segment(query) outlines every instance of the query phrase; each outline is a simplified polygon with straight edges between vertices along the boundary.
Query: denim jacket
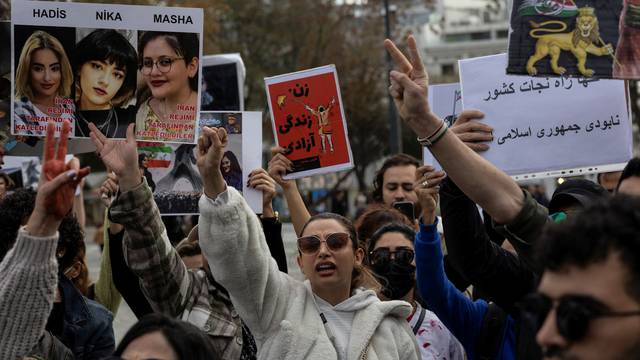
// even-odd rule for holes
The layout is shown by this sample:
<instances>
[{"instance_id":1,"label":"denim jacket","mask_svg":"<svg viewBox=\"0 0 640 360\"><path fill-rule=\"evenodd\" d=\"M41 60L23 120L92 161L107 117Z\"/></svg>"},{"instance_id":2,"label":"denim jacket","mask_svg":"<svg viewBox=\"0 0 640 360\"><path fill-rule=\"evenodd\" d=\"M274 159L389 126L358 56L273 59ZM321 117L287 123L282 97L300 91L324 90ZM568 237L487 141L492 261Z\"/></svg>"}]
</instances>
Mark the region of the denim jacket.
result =
<instances>
[{"instance_id":1,"label":"denim jacket","mask_svg":"<svg viewBox=\"0 0 640 360\"><path fill-rule=\"evenodd\" d=\"M59 287L64 308L63 331L60 339L73 353L76 360L84 360L101 359L112 354L115 348L115 340L112 326L113 316L106 308L96 302L86 298L74 287L73 283L64 276L59 276Z\"/></svg>"}]
</instances>

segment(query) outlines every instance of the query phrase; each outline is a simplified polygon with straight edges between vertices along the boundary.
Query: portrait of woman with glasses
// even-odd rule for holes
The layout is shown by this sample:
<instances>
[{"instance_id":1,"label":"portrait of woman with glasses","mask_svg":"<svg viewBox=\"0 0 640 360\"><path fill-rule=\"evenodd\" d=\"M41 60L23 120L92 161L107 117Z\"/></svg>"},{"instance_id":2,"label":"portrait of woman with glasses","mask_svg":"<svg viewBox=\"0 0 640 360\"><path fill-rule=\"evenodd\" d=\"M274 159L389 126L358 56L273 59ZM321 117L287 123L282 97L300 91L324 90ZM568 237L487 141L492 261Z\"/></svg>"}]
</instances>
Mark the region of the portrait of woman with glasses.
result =
<instances>
[{"instance_id":1,"label":"portrait of woman with glasses","mask_svg":"<svg viewBox=\"0 0 640 360\"><path fill-rule=\"evenodd\" d=\"M245 321L259 345L258 359L420 359L419 349L406 320L411 313L411 306L405 301L381 301L376 294L380 286L370 272L363 266L364 250L358 246L358 236L351 221L337 214L325 213L312 216L302 228L297 243L298 250L297 263L306 280L301 281L279 271L276 262L272 259L258 218L237 190L225 184L220 165L228 138L226 130L204 127L199 140L199 168L206 185L204 194L199 203L200 210L199 231L201 248L218 282L227 289L241 318Z\"/></svg>"},{"instance_id":2,"label":"portrait of woman with glasses","mask_svg":"<svg viewBox=\"0 0 640 360\"><path fill-rule=\"evenodd\" d=\"M410 227L401 223L391 223L381 227L371 237L368 243L368 265L382 285L381 295L384 300L403 300L408 302L413 306L413 311L408 321L419 345L423 359L464 359L465 355L462 346L443 324L434 313L422 307L416 299L416 270L414 240L416 232Z\"/></svg>"},{"instance_id":3,"label":"portrait of woman with glasses","mask_svg":"<svg viewBox=\"0 0 640 360\"><path fill-rule=\"evenodd\" d=\"M148 31L141 34L138 44L139 67L147 87L138 97L139 108L136 117L136 138L143 140L153 140L177 142L193 142L195 138L195 126L197 111L199 57L199 42L197 34L191 33L175 33Z\"/></svg>"},{"instance_id":4,"label":"portrait of woman with glasses","mask_svg":"<svg viewBox=\"0 0 640 360\"><path fill-rule=\"evenodd\" d=\"M75 87L76 111L75 137L89 137L89 123L94 123L107 138L124 138L129 124L135 121L136 107L129 102L135 96L137 72L137 54L130 42L119 31L108 29L96 29L77 42L74 61L74 71L76 75Z\"/></svg>"},{"instance_id":5,"label":"portrait of woman with glasses","mask_svg":"<svg viewBox=\"0 0 640 360\"><path fill-rule=\"evenodd\" d=\"M15 84L14 119L14 128L17 133L25 135L44 135L48 119L53 119L60 122L64 120L75 121L75 109L72 99L69 99L73 82L73 75L68 57L62 44L57 38L47 32L38 30L32 33L26 40L17 61Z\"/></svg>"}]
</instances>

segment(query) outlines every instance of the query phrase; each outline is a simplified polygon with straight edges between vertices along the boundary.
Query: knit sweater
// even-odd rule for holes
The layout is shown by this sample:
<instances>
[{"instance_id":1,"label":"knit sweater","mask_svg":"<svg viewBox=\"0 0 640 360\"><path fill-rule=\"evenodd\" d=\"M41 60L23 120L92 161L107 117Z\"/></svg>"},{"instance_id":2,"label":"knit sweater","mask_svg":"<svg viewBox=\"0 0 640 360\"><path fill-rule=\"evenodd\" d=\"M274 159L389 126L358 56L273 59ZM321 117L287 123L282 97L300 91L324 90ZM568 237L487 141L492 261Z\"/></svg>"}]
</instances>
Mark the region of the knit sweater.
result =
<instances>
[{"instance_id":1,"label":"knit sweater","mask_svg":"<svg viewBox=\"0 0 640 360\"><path fill-rule=\"evenodd\" d=\"M301 282L279 271L276 263L270 255L259 221L240 194L233 188L228 188L213 201L204 195L199 201L200 213L199 230L200 246L216 278L230 293L233 304L254 335L259 348L258 359L299 359L318 360L337 359L338 355L322 321L308 281ZM347 360L366 359L370 360L419 359L419 350L413 334L409 328L405 318L411 313L411 306L403 301L381 301L377 298L369 304L354 311L353 323L346 355Z\"/></svg>"},{"instance_id":2,"label":"knit sweater","mask_svg":"<svg viewBox=\"0 0 640 360\"><path fill-rule=\"evenodd\" d=\"M0 264L0 359L20 359L30 351L38 342L43 333L52 308L57 284L57 263L55 252L57 247L58 233L49 237L34 237L27 234L26 230L21 228L15 244Z\"/></svg>"}]
</instances>

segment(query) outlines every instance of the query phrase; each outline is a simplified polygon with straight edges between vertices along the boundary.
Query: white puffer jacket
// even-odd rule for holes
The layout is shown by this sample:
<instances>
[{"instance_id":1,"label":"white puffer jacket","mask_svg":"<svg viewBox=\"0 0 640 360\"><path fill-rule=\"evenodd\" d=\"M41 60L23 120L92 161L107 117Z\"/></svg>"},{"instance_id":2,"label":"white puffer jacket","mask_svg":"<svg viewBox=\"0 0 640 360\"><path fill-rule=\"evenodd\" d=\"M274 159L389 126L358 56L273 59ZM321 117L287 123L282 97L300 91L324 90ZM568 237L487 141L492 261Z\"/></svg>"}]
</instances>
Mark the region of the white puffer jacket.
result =
<instances>
[{"instance_id":1,"label":"white puffer jacket","mask_svg":"<svg viewBox=\"0 0 640 360\"><path fill-rule=\"evenodd\" d=\"M228 187L215 201L203 195L199 203L200 208L199 233L200 245L208 261L215 279L228 290L235 307L252 332L258 345L258 359L309 359L316 360L337 359L337 353L325 330L309 286L279 271L276 262L272 259L257 217L234 188ZM356 310L346 360L366 359L370 360L419 359L419 351L414 335L409 328L406 319L411 311L411 306L403 301L367 301L367 306Z\"/></svg>"}]
</instances>

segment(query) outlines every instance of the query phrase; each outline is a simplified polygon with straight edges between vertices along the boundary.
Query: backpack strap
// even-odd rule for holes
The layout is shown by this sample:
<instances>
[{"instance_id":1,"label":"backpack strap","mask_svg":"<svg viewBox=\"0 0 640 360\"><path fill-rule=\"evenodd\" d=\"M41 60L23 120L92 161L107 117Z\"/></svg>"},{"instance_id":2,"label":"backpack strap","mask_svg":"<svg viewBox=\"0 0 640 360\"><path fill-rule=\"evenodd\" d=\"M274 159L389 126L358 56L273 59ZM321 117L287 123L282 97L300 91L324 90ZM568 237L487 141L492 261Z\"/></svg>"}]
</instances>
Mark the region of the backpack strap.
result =
<instances>
[{"instance_id":1,"label":"backpack strap","mask_svg":"<svg viewBox=\"0 0 640 360\"><path fill-rule=\"evenodd\" d=\"M420 308L420 314L416 323L413 327L413 332L416 336L420 328L425 317L426 313L425 309L423 307L419 306Z\"/></svg>"},{"instance_id":2,"label":"backpack strap","mask_svg":"<svg viewBox=\"0 0 640 360\"><path fill-rule=\"evenodd\" d=\"M503 338L507 315L505 311L494 303L489 303L487 311L483 319L482 323L476 344L476 358L480 360L490 360L495 359L500 349Z\"/></svg>"}]
</instances>

